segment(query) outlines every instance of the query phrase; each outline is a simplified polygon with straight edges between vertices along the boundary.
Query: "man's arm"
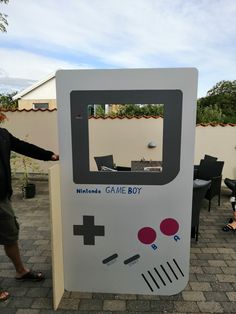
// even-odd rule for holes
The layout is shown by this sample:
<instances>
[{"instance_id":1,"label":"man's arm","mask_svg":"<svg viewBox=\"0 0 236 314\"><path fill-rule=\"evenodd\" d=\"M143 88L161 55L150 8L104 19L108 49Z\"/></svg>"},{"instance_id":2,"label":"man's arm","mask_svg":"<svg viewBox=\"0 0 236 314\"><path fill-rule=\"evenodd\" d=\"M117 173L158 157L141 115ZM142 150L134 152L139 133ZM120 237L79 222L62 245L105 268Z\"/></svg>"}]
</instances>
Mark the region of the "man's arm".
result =
<instances>
[{"instance_id":1,"label":"man's arm","mask_svg":"<svg viewBox=\"0 0 236 314\"><path fill-rule=\"evenodd\" d=\"M59 156L55 154L51 151L46 150L33 144L26 142L15 137L9 133L10 134L10 138L11 150L15 151L16 152L32 158L46 161L50 160L54 161L59 160Z\"/></svg>"}]
</instances>

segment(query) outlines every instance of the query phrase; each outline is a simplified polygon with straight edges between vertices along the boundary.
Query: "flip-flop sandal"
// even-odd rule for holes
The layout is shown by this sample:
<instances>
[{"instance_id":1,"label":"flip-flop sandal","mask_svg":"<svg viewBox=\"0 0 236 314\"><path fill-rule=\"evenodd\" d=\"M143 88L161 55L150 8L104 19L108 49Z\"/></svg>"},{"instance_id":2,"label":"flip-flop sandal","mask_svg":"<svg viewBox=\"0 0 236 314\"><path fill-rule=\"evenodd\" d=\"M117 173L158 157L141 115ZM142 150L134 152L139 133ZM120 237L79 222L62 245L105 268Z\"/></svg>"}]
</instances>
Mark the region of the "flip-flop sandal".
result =
<instances>
[{"instance_id":1,"label":"flip-flop sandal","mask_svg":"<svg viewBox=\"0 0 236 314\"><path fill-rule=\"evenodd\" d=\"M5 291L0 291L0 302L6 301L10 296L9 292Z\"/></svg>"},{"instance_id":2,"label":"flip-flop sandal","mask_svg":"<svg viewBox=\"0 0 236 314\"><path fill-rule=\"evenodd\" d=\"M19 278L16 277L15 279L18 281L30 281L37 282L45 279L44 275L40 272L38 272L30 270L30 271L25 274Z\"/></svg>"},{"instance_id":3,"label":"flip-flop sandal","mask_svg":"<svg viewBox=\"0 0 236 314\"><path fill-rule=\"evenodd\" d=\"M234 228L230 225L228 224L221 229L226 232L231 231L235 232L236 230L236 228Z\"/></svg>"}]
</instances>

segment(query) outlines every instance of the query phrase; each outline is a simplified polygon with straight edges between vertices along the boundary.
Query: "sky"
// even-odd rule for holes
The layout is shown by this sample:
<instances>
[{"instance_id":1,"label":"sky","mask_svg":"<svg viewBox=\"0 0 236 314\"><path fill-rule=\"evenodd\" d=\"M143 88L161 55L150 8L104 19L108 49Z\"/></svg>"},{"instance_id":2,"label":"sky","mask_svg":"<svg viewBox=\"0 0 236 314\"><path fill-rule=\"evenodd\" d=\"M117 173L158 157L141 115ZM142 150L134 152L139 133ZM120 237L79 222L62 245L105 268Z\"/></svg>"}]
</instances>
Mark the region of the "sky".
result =
<instances>
[{"instance_id":1,"label":"sky","mask_svg":"<svg viewBox=\"0 0 236 314\"><path fill-rule=\"evenodd\" d=\"M236 0L62 0L10 0L8 4L0 3L0 12L8 15L8 22L7 33L0 33L0 93L20 91L60 69L82 69L149 68L170 68L195 67L199 70L198 97L204 97L209 89L222 80L236 80Z\"/></svg>"}]
</instances>

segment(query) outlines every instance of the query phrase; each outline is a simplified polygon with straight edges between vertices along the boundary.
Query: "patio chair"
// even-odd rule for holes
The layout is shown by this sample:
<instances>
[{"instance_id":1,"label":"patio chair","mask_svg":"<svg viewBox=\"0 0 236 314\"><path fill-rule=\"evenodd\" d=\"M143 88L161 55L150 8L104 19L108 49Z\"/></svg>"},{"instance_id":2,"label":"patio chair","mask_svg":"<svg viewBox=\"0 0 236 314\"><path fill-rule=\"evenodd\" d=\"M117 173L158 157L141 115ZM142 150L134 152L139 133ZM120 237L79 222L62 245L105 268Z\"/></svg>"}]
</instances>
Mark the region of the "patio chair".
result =
<instances>
[{"instance_id":1,"label":"patio chair","mask_svg":"<svg viewBox=\"0 0 236 314\"><path fill-rule=\"evenodd\" d=\"M103 156L100 156L94 157L98 170L100 171L102 170L102 166L108 167L109 168L114 169L114 166L113 155L107 155Z\"/></svg>"},{"instance_id":2,"label":"patio chair","mask_svg":"<svg viewBox=\"0 0 236 314\"><path fill-rule=\"evenodd\" d=\"M214 157L210 155L205 154L203 160L210 161L217 161L217 157ZM197 173L200 165L194 165L194 179L197 178Z\"/></svg>"},{"instance_id":3,"label":"patio chair","mask_svg":"<svg viewBox=\"0 0 236 314\"><path fill-rule=\"evenodd\" d=\"M211 180L211 184L205 196L205 198L210 201L209 202L208 211L210 211L211 207L211 201L213 197L218 196L218 206L220 206L221 188L222 176L222 172L224 164L224 162L222 161L215 161L201 160L197 173L195 178L203 180Z\"/></svg>"},{"instance_id":4,"label":"patio chair","mask_svg":"<svg viewBox=\"0 0 236 314\"><path fill-rule=\"evenodd\" d=\"M193 189L192 208L192 212L191 231L191 237L198 241L199 229L199 223L200 211L204 197L205 197L206 193L210 186L211 182L212 181L198 180L198 179L193 181Z\"/></svg>"},{"instance_id":5,"label":"patio chair","mask_svg":"<svg viewBox=\"0 0 236 314\"><path fill-rule=\"evenodd\" d=\"M104 167L118 171L131 171L131 167L119 166L115 166L113 158L113 155L106 155L104 156L100 156L94 157L98 170L101 171L102 169L102 167Z\"/></svg>"},{"instance_id":6,"label":"patio chair","mask_svg":"<svg viewBox=\"0 0 236 314\"><path fill-rule=\"evenodd\" d=\"M210 155L205 154L204 156L204 160L209 161L217 161L218 158L216 157L214 157Z\"/></svg>"}]
</instances>

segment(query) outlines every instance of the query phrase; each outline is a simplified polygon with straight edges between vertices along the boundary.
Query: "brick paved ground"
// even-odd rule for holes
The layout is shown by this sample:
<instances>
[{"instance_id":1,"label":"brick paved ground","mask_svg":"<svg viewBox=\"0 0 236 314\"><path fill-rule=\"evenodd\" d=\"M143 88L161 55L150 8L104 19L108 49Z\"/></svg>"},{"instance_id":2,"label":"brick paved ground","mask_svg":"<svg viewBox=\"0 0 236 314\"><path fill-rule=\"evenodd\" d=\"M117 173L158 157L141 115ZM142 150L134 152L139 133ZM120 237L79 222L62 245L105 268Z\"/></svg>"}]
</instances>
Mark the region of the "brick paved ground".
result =
<instances>
[{"instance_id":1,"label":"brick paved ground","mask_svg":"<svg viewBox=\"0 0 236 314\"><path fill-rule=\"evenodd\" d=\"M94 313L100 314L111 313L134 313L139 314L148 312L149 313L236 313L236 233L225 233L221 231L221 227L231 215L228 191L223 190L222 203L219 208L213 201L212 211L208 214L206 201L201 213L200 232L198 244L192 239L191 250L191 267L190 280L185 290L177 295L168 297L138 295L124 295L69 292L65 292L57 314L79 313L83 314ZM52 309L52 291L49 210L48 188L46 181L37 181L37 195L34 199L22 200L19 190L15 190L13 201L21 226L21 250L23 259L30 268L41 270L46 274L47 278L44 282L36 283L19 283L14 280L14 271L11 264L0 247L0 285L10 291L12 297L7 301L0 304L0 314L46 314L55 313Z\"/></svg>"}]
</instances>

